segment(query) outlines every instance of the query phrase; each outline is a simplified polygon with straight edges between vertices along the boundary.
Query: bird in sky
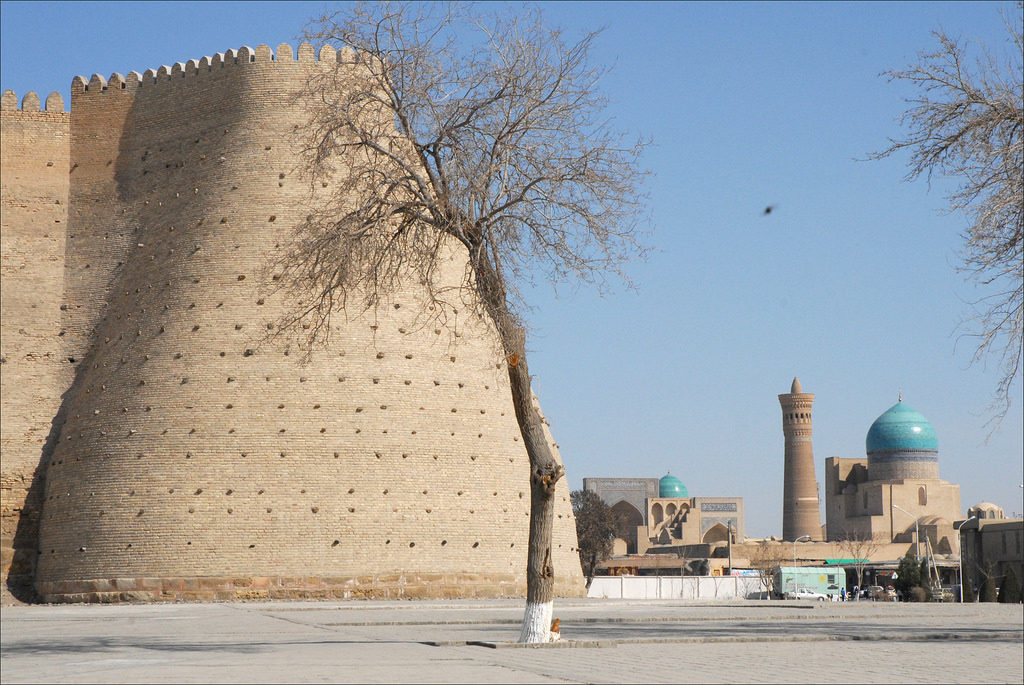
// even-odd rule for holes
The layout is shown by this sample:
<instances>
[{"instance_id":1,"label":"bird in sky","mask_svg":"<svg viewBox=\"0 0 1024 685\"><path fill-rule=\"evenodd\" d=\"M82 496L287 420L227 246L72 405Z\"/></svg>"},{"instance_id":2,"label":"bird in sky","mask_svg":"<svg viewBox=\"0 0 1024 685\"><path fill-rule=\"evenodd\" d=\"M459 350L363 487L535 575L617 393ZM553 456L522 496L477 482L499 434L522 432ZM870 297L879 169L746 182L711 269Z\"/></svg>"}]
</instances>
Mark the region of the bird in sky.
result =
<instances>
[{"instance_id":1,"label":"bird in sky","mask_svg":"<svg viewBox=\"0 0 1024 685\"><path fill-rule=\"evenodd\" d=\"M763 216L767 216L767 215L771 214L776 207L776 205L768 205L763 211Z\"/></svg>"}]
</instances>

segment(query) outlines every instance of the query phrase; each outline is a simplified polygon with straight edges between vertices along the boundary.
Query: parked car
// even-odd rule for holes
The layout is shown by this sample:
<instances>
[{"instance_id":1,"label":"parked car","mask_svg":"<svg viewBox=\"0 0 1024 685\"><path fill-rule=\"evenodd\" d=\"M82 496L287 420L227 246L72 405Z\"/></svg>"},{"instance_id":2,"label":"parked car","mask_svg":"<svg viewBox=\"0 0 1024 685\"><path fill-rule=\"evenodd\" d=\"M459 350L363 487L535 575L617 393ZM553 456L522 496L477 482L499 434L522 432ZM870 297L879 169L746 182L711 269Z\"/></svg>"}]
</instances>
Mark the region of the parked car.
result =
<instances>
[{"instance_id":1,"label":"parked car","mask_svg":"<svg viewBox=\"0 0 1024 685\"><path fill-rule=\"evenodd\" d=\"M890 585L887 589L877 585L868 587L869 597L875 601L896 601L897 597L895 591Z\"/></svg>"},{"instance_id":2,"label":"parked car","mask_svg":"<svg viewBox=\"0 0 1024 685\"><path fill-rule=\"evenodd\" d=\"M829 598L825 594L811 590L807 588L799 588L785 593L785 599L798 600L810 600L825 601Z\"/></svg>"}]
</instances>

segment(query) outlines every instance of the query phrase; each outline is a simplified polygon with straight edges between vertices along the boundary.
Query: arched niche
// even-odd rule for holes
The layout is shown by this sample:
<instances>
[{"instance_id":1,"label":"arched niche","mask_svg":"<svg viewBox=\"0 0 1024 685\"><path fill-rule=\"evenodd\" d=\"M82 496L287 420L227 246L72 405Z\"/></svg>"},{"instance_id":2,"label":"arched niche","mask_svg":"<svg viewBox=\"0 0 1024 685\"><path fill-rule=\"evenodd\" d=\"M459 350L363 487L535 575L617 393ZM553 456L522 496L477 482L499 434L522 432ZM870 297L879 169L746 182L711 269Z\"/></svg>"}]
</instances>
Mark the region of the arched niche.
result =
<instances>
[{"instance_id":1,"label":"arched niche","mask_svg":"<svg viewBox=\"0 0 1024 685\"><path fill-rule=\"evenodd\" d=\"M621 500L611 507L617 518L617 532L616 537L622 540L626 547L625 554L636 553L636 546L637 528L644 525L644 516L636 507L625 500Z\"/></svg>"},{"instance_id":2,"label":"arched niche","mask_svg":"<svg viewBox=\"0 0 1024 685\"><path fill-rule=\"evenodd\" d=\"M664 519L664 509L660 503L654 503L651 508L651 518L652 524L657 525L661 523Z\"/></svg>"},{"instance_id":3,"label":"arched niche","mask_svg":"<svg viewBox=\"0 0 1024 685\"><path fill-rule=\"evenodd\" d=\"M720 522L715 522L704 534L701 541L705 544L719 542L728 542L729 532L728 527L724 524Z\"/></svg>"}]
</instances>

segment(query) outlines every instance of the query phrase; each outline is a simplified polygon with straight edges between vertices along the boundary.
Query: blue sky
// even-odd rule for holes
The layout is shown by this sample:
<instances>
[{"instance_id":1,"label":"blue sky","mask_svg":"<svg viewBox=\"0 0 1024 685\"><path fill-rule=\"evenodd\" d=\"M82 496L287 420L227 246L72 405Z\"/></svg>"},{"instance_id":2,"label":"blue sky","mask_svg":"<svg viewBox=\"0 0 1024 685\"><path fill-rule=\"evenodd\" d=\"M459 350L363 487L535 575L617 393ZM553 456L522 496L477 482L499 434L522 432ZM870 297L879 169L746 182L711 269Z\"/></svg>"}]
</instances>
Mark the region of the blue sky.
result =
<instances>
[{"instance_id":1,"label":"blue sky","mask_svg":"<svg viewBox=\"0 0 1024 685\"><path fill-rule=\"evenodd\" d=\"M615 70L601 82L617 125L654 139L646 158L654 230L651 258L628 268L637 290L618 289L602 298L587 289L540 284L531 291L531 369L574 489L589 477L678 475L693 495L745 497L747 535L781 533L783 444L778 394L787 392L794 375L815 395L814 446L819 483L827 456L862 457L869 424L903 393L904 401L931 419L940 440L940 476L960 485L963 508L988 499L1011 513L1024 511L1020 382L1014 389L1015 403L999 430L989 437L987 408L997 381L995 364L971 364L972 341L959 336L979 292L955 270L965 217L943 213L948 181L904 183L906 157L858 162L900 132L895 120L913 91L878 74L911 64L917 52L934 48L933 29L1008 50L1000 12L1019 13L1014 3L907 2L891 3L544 3L547 23L564 28L570 37L605 26L592 57ZM86 3L1 3L0 86L22 95L28 90L68 93L73 76L145 70L246 45L295 43L304 25L325 3Z\"/></svg>"}]
</instances>

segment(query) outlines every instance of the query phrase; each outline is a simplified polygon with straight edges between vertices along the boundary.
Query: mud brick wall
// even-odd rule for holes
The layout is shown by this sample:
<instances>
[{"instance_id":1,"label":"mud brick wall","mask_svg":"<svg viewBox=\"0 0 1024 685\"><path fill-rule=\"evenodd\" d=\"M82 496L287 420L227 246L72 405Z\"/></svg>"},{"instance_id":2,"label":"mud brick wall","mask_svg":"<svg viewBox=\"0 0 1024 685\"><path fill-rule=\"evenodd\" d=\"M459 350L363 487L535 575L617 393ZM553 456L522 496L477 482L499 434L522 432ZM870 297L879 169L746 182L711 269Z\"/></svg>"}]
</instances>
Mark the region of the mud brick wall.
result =
<instances>
[{"instance_id":1,"label":"mud brick wall","mask_svg":"<svg viewBox=\"0 0 1024 685\"><path fill-rule=\"evenodd\" d=\"M16 93L4 92L0 114L2 180L0 186L0 301L2 305L0 324L0 446L2 469L0 480L0 562L3 599L8 599L11 586L22 599L30 597L37 553L38 520L46 455L61 395L70 381L71 369L61 353L61 318L69 180L69 116L58 93L51 94L42 110L39 97L33 91L25 94L20 109Z\"/></svg>"},{"instance_id":2,"label":"mud brick wall","mask_svg":"<svg viewBox=\"0 0 1024 685\"><path fill-rule=\"evenodd\" d=\"M331 343L304 362L301 350L285 338L270 342L265 335L286 306L273 292L269 259L308 210L311 188L300 172L296 128L304 120L293 96L309 70L351 55L286 46L247 48L137 74L74 79L72 89L66 263L63 285L64 368L75 367L75 379L66 385L59 437L48 465L40 531L37 589L47 601L109 601L171 598L505 596L524 593L529 510L528 463L511 406L508 382L491 324L464 309L444 326L433 320L417 284L402 289L376 311L336 316ZM578 596L584 591L565 479L559 485L554 559L559 593ZM445 277L452 286L463 276L464 257L452 248Z\"/></svg>"}]
</instances>

